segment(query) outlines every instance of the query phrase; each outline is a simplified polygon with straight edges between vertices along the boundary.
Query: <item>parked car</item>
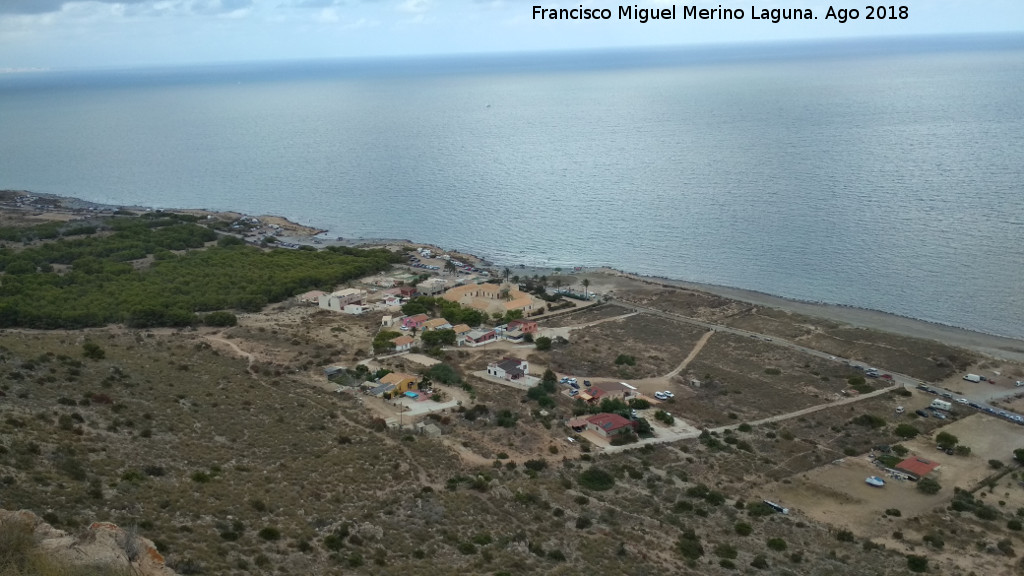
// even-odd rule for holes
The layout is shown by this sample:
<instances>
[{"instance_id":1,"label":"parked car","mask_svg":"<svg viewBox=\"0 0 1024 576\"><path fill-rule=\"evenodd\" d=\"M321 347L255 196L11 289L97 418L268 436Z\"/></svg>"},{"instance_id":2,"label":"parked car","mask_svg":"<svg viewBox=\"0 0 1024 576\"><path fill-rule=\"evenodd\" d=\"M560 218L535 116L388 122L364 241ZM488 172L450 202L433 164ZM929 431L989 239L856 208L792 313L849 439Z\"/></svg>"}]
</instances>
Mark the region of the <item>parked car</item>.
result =
<instances>
[{"instance_id":1,"label":"parked car","mask_svg":"<svg viewBox=\"0 0 1024 576\"><path fill-rule=\"evenodd\" d=\"M924 418L928 418L929 416L927 412L919 409L914 412L919 416Z\"/></svg>"},{"instance_id":2,"label":"parked car","mask_svg":"<svg viewBox=\"0 0 1024 576\"><path fill-rule=\"evenodd\" d=\"M957 398L956 401L958 403L965 405L969 404L969 401L965 398Z\"/></svg>"},{"instance_id":3,"label":"parked car","mask_svg":"<svg viewBox=\"0 0 1024 576\"><path fill-rule=\"evenodd\" d=\"M658 391L654 393L654 397L659 400L667 400L668 398L663 392L659 391Z\"/></svg>"},{"instance_id":4,"label":"parked car","mask_svg":"<svg viewBox=\"0 0 1024 576\"><path fill-rule=\"evenodd\" d=\"M889 380L893 380L893 378L891 374L885 373L887 374L882 374L881 377L883 379Z\"/></svg>"},{"instance_id":5,"label":"parked car","mask_svg":"<svg viewBox=\"0 0 1024 576\"><path fill-rule=\"evenodd\" d=\"M977 409L981 409L981 407L979 404L972 402L968 402L968 405L973 408Z\"/></svg>"},{"instance_id":6,"label":"parked car","mask_svg":"<svg viewBox=\"0 0 1024 576\"><path fill-rule=\"evenodd\" d=\"M954 397L953 396L951 393L947 392L944 392L940 395L944 398L950 399Z\"/></svg>"},{"instance_id":7,"label":"parked car","mask_svg":"<svg viewBox=\"0 0 1024 576\"><path fill-rule=\"evenodd\" d=\"M666 390L661 393L663 394L668 398L673 398L675 394L670 391Z\"/></svg>"}]
</instances>

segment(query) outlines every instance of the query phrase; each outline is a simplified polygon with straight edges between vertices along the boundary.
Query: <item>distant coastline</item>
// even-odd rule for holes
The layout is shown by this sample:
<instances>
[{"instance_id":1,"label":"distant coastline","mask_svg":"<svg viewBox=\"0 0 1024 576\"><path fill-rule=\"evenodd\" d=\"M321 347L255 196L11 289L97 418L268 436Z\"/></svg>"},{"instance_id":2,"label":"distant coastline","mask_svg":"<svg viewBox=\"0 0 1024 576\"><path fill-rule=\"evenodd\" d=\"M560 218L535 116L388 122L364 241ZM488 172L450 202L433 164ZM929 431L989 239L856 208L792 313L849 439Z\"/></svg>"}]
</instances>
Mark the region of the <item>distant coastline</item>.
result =
<instances>
[{"instance_id":1,"label":"distant coastline","mask_svg":"<svg viewBox=\"0 0 1024 576\"><path fill-rule=\"evenodd\" d=\"M492 262L478 255L459 251L481 266L508 268L516 275L613 276L628 278L651 285L704 292L731 299L805 315L823 318L857 327L872 329L918 338L933 340L977 351L992 356L1015 361L1024 361L1024 340L1007 337L887 312L845 305L798 300L755 290L695 282L665 277L639 274L610 267L594 267L571 270L553 267L525 266L514 263ZM112 214L119 210L145 212L155 210L150 207L109 205L67 196L18 190L0 190L0 208L41 215L45 212L63 212L69 215ZM314 228L278 216L261 215L256 217L281 227L280 240L290 244L321 246L347 246L351 247L401 245L433 247L440 251L453 252L441 246L396 238L357 238L327 237L325 230ZM240 212L227 212L202 209L168 209L168 211L207 215L251 216ZM35 200L18 202L18 198L26 197Z\"/></svg>"}]
</instances>

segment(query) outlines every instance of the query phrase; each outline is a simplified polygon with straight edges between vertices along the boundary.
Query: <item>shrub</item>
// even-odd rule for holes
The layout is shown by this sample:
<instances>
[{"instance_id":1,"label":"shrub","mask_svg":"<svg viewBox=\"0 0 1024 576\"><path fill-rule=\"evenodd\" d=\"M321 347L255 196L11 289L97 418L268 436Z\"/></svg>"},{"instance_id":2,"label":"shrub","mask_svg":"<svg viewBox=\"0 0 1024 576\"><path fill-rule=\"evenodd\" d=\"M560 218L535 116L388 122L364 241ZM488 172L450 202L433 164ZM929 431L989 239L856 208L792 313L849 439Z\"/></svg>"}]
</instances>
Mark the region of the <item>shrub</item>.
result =
<instances>
[{"instance_id":1,"label":"shrub","mask_svg":"<svg viewBox=\"0 0 1024 576\"><path fill-rule=\"evenodd\" d=\"M919 434L919 430L915 427L909 424L904 424L899 425L895 428L894 433L898 436L905 439L910 439L915 437Z\"/></svg>"},{"instance_id":2,"label":"shrub","mask_svg":"<svg viewBox=\"0 0 1024 576\"><path fill-rule=\"evenodd\" d=\"M890 508L885 511L885 515L888 516L897 517L901 517L901 511L898 509L894 508Z\"/></svg>"},{"instance_id":3,"label":"shrub","mask_svg":"<svg viewBox=\"0 0 1024 576\"><path fill-rule=\"evenodd\" d=\"M989 462L988 463L991 468L996 470L1001 469L1004 465L1005 464L1001 461L996 459L991 459L987 461Z\"/></svg>"},{"instance_id":4,"label":"shrub","mask_svg":"<svg viewBox=\"0 0 1024 576\"><path fill-rule=\"evenodd\" d=\"M839 530L835 535L836 540L843 542L854 542L855 538L853 532L843 529L845 530Z\"/></svg>"},{"instance_id":5,"label":"shrub","mask_svg":"<svg viewBox=\"0 0 1024 576\"><path fill-rule=\"evenodd\" d=\"M615 361L615 365L621 365L636 366L636 361L634 356L623 354L619 354Z\"/></svg>"},{"instance_id":6,"label":"shrub","mask_svg":"<svg viewBox=\"0 0 1024 576\"><path fill-rule=\"evenodd\" d=\"M542 459L533 459L525 461L523 465L528 469L538 472L544 470L547 466L547 461Z\"/></svg>"},{"instance_id":7,"label":"shrub","mask_svg":"<svg viewBox=\"0 0 1024 576\"><path fill-rule=\"evenodd\" d=\"M615 481L614 477L605 470L595 467L591 467L581 474L579 480L579 484L585 488L596 491L603 491L608 490L614 487Z\"/></svg>"},{"instance_id":8,"label":"shrub","mask_svg":"<svg viewBox=\"0 0 1024 576\"><path fill-rule=\"evenodd\" d=\"M919 573L928 571L928 561L926 557L918 555L907 555L907 568L912 572Z\"/></svg>"},{"instance_id":9,"label":"shrub","mask_svg":"<svg viewBox=\"0 0 1024 576\"><path fill-rule=\"evenodd\" d=\"M1022 524L1020 520L1012 519L1007 522L1007 529L1014 531L1022 531Z\"/></svg>"},{"instance_id":10,"label":"shrub","mask_svg":"<svg viewBox=\"0 0 1024 576\"><path fill-rule=\"evenodd\" d=\"M209 326L222 327L237 326L237 317L234 313L227 311L216 311L205 315L202 318L203 323Z\"/></svg>"},{"instance_id":11,"label":"shrub","mask_svg":"<svg viewBox=\"0 0 1024 576\"><path fill-rule=\"evenodd\" d=\"M748 523L743 522L739 522L734 527L735 531L738 535L745 536L749 536L752 532L752 526Z\"/></svg>"},{"instance_id":12,"label":"shrub","mask_svg":"<svg viewBox=\"0 0 1024 576\"><path fill-rule=\"evenodd\" d=\"M535 344L537 350L542 351L551 350L552 341L550 337L543 336L541 337L535 338L534 344Z\"/></svg>"},{"instance_id":13,"label":"shrub","mask_svg":"<svg viewBox=\"0 0 1024 576\"><path fill-rule=\"evenodd\" d=\"M869 427L875 429L884 427L886 423L885 419L873 414L861 414L853 419L852 423L862 426Z\"/></svg>"},{"instance_id":14,"label":"shrub","mask_svg":"<svg viewBox=\"0 0 1024 576\"><path fill-rule=\"evenodd\" d=\"M733 546L727 543L721 543L716 546L715 551L715 555L721 558L728 559L736 559L738 555L737 549Z\"/></svg>"},{"instance_id":15,"label":"shrub","mask_svg":"<svg viewBox=\"0 0 1024 576\"><path fill-rule=\"evenodd\" d=\"M697 535L690 529L680 538L677 544L677 548L684 558L692 560L696 560L704 555L704 550Z\"/></svg>"},{"instance_id":16,"label":"shrub","mask_svg":"<svg viewBox=\"0 0 1024 576\"><path fill-rule=\"evenodd\" d=\"M765 569L769 566L766 559L763 555L757 555L751 562L751 566L757 569Z\"/></svg>"},{"instance_id":17,"label":"shrub","mask_svg":"<svg viewBox=\"0 0 1024 576\"><path fill-rule=\"evenodd\" d=\"M931 478L926 477L920 479L917 484L917 490L923 493L931 495L938 493L942 487L938 482Z\"/></svg>"},{"instance_id":18,"label":"shrub","mask_svg":"<svg viewBox=\"0 0 1024 576\"><path fill-rule=\"evenodd\" d=\"M261 539L269 541L275 541L279 540L281 536L280 532L277 528L273 527L265 527L258 532L258 535Z\"/></svg>"},{"instance_id":19,"label":"shrub","mask_svg":"<svg viewBox=\"0 0 1024 576\"><path fill-rule=\"evenodd\" d=\"M777 368L766 368L764 371L765 374L770 375L776 376L781 374L781 370Z\"/></svg>"},{"instance_id":20,"label":"shrub","mask_svg":"<svg viewBox=\"0 0 1024 576\"><path fill-rule=\"evenodd\" d=\"M579 516L576 521L575 525L577 529L581 529L582 530L591 527L593 523L591 519L583 516Z\"/></svg>"},{"instance_id":21,"label":"shrub","mask_svg":"<svg viewBox=\"0 0 1024 576\"><path fill-rule=\"evenodd\" d=\"M94 342L88 341L82 345L82 355L87 358L95 360L100 360L105 358L105 350Z\"/></svg>"},{"instance_id":22,"label":"shrub","mask_svg":"<svg viewBox=\"0 0 1024 576\"><path fill-rule=\"evenodd\" d=\"M786 550L788 546L784 539L778 538L772 538L767 540L767 547L772 550L781 552Z\"/></svg>"}]
</instances>

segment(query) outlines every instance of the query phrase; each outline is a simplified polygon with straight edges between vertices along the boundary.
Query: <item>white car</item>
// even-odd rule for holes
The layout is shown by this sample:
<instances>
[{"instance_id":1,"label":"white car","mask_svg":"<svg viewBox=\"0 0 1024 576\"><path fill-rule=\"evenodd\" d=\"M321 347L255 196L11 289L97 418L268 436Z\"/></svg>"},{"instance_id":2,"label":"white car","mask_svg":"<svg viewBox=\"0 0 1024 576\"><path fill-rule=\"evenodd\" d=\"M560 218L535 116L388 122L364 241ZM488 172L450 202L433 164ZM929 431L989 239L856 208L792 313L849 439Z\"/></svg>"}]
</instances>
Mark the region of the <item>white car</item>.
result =
<instances>
[{"instance_id":1,"label":"white car","mask_svg":"<svg viewBox=\"0 0 1024 576\"><path fill-rule=\"evenodd\" d=\"M1015 386L1018 387L1024 387L1024 381L1016 381Z\"/></svg>"},{"instance_id":2,"label":"white car","mask_svg":"<svg viewBox=\"0 0 1024 576\"><path fill-rule=\"evenodd\" d=\"M659 400L666 400L669 398L663 392L659 391L658 391L654 393L654 397Z\"/></svg>"},{"instance_id":3,"label":"white car","mask_svg":"<svg viewBox=\"0 0 1024 576\"><path fill-rule=\"evenodd\" d=\"M968 404L968 400L965 398L957 398L956 401L957 403L964 404L964 405Z\"/></svg>"},{"instance_id":4,"label":"white car","mask_svg":"<svg viewBox=\"0 0 1024 576\"><path fill-rule=\"evenodd\" d=\"M666 390L661 393L663 394L668 398L673 398L675 394L670 391Z\"/></svg>"}]
</instances>

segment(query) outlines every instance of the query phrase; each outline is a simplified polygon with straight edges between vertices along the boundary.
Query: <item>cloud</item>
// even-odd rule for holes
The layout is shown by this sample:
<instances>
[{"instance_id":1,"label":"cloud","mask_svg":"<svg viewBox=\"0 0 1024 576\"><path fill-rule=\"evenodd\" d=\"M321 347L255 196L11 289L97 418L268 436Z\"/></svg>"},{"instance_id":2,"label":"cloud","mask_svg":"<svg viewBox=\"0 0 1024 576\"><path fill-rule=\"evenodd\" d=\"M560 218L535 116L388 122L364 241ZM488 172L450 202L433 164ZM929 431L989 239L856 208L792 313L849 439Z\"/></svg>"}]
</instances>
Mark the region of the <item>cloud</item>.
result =
<instances>
[{"instance_id":1,"label":"cloud","mask_svg":"<svg viewBox=\"0 0 1024 576\"><path fill-rule=\"evenodd\" d=\"M81 0L0 0L0 14L42 14L60 11L65 5L76 3L81 3ZM92 1L109 4L140 4L151 0L94 0Z\"/></svg>"},{"instance_id":2,"label":"cloud","mask_svg":"<svg viewBox=\"0 0 1024 576\"><path fill-rule=\"evenodd\" d=\"M207 15L213 15L230 13L249 8L253 5L253 0L196 0L191 7L193 12L198 14Z\"/></svg>"},{"instance_id":3,"label":"cloud","mask_svg":"<svg viewBox=\"0 0 1024 576\"><path fill-rule=\"evenodd\" d=\"M398 5L398 10L402 12L417 14L425 13L429 8L429 2L426 0L406 0Z\"/></svg>"}]
</instances>

